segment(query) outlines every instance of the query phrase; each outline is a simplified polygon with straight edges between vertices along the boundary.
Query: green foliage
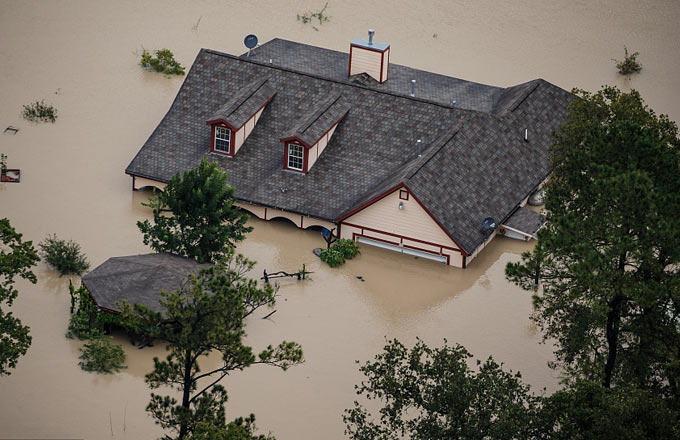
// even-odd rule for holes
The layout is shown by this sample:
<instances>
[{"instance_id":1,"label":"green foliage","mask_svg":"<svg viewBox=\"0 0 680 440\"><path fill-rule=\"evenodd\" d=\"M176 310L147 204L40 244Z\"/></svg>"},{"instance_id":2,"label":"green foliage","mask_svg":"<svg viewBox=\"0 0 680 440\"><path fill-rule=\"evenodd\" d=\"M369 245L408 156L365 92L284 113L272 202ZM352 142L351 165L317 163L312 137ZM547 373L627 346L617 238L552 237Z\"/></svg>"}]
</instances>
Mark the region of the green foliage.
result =
<instances>
[{"instance_id":1,"label":"green foliage","mask_svg":"<svg viewBox=\"0 0 680 440\"><path fill-rule=\"evenodd\" d=\"M17 276L34 284L38 281L31 269L40 259L31 241L22 242L22 234L16 232L6 217L0 221L0 375L9 375L11 369L15 368L19 357L25 354L32 341L29 331L29 327L22 325L21 321L4 309L5 303L8 309L19 294L14 285Z\"/></svg>"},{"instance_id":2,"label":"green foliage","mask_svg":"<svg viewBox=\"0 0 680 440\"><path fill-rule=\"evenodd\" d=\"M170 75L171 74L184 75L185 71L181 64L174 59L174 55L169 49L163 49L154 51L155 56L152 56L146 49L142 52L140 65L145 68Z\"/></svg>"},{"instance_id":3,"label":"green foliage","mask_svg":"<svg viewBox=\"0 0 680 440\"><path fill-rule=\"evenodd\" d=\"M322 9L316 12L309 11L301 15L297 13L297 20L302 22L303 24L307 24L313 21L313 19L318 19L320 25L330 20L329 16L325 15L325 12L328 6L328 2L327 1ZM319 29L313 28L317 31Z\"/></svg>"},{"instance_id":4,"label":"green foliage","mask_svg":"<svg viewBox=\"0 0 680 440\"><path fill-rule=\"evenodd\" d=\"M69 290L71 298L71 316L66 336L70 338L75 337L79 339L85 339L96 338L102 335L104 331L103 323L99 319L100 311L92 299L86 288L82 286L76 290L73 285L69 285Z\"/></svg>"},{"instance_id":5,"label":"green foliage","mask_svg":"<svg viewBox=\"0 0 680 440\"><path fill-rule=\"evenodd\" d=\"M352 259L360 253L359 247L352 240L346 239L339 239L329 248L321 251L319 256L321 260L327 263L331 267L336 267L344 264L346 260Z\"/></svg>"},{"instance_id":6,"label":"green foliage","mask_svg":"<svg viewBox=\"0 0 680 440\"><path fill-rule=\"evenodd\" d=\"M607 389L597 383L578 381L572 387L557 392L543 401L542 419L545 424L545 437L554 440L583 440L587 439L610 440L670 439L680 439L680 414L667 406L664 399L660 399L652 393L629 385Z\"/></svg>"},{"instance_id":7,"label":"green foliage","mask_svg":"<svg viewBox=\"0 0 680 440\"><path fill-rule=\"evenodd\" d=\"M4 173L5 172L7 171L7 155L3 153L1 153L0 156L0 171Z\"/></svg>"},{"instance_id":8,"label":"green foliage","mask_svg":"<svg viewBox=\"0 0 680 440\"><path fill-rule=\"evenodd\" d=\"M624 75L629 75L633 73L637 73L641 71L642 67L640 63L637 59L639 52L635 52L629 55L627 48L624 46L625 55L623 60L621 61L614 59L612 59L615 63L618 70L619 74Z\"/></svg>"},{"instance_id":9,"label":"green foliage","mask_svg":"<svg viewBox=\"0 0 680 440\"><path fill-rule=\"evenodd\" d=\"M576 90L577 97L570 106L567 120L555 133L552 154L553 173L546 192L547 225L539 233L538 243L533 252L524 254L521 263L509 263L505 273L510 280L529 290L541 287L534 295L536 311L533 318L547 340L556 341L556 366L561 366L566 379L601 381L604 387L629 383L680 403L680 225L680 141L676 124L664 116L657 116L645 105L637 92L623 93L616 88L606 87L595 95Z\"/></svg>"},{"instance_id":10,"label":"green foliage","mask_svg":"<svg viewBox=\"0 0 680 440\"><path fill-rule=\"evenodd\" d=\"M153 209L153 224L147 220L136 222L143 235L144 244L150 245L157 252L168 252L192 258L202 263L215 261L237 242L243 240L245 235L253 229L245 226L248 216L235 205L234 190L227 182L227 173L215 164L204 159L198 167L173 177L162 193L151 198L147 206ZM167 211L173 212L169 216Z\"/></svg>"},{"instance_id":11,"label":"green foliage","mask_svg":"<svg viewBox=\"0 0 680 440\"><path fill-rule=\"evenodd\" d=\"M55 122L57 118L57 111L54 106L45 104L44 100L40 100L23 106L22 118L23 118L32 122Z\"/></svg>"},{"instance_id":12,"label":"green foliage","mask_svg":"<svg viewBox=\"0 0 680 440\"><path fill-rule=\"evenodd\" d=\"M154 370L145 376L149 388L170 387L179 392L181 401L171 396L163 396L153 393L147 410L164 429L172 431L177 438L205 438L211 427L221 428L231 426L226 423L223 405L227 398L226 391L216 384L231 372L257 364L271 365L284 369L303 361L302 350L297 343L283 341L277 347L269 346L256 355L251 347L244 344L245 332L245 318L262 306L274 307L276 294L268 284L260 288L256 281L244 276L255 265L240 255L235 256L231 248L216 265L200 272L198 276L191 275L177 292L161 292L161 313L140 305L122 304L125 319L136 327L152 329L152 336L166 341L169 354L165 360L154 359ZM205 372L199 370L199 361L214 351L222 358L221 366Z\"/></svg>"},{"instance_id":13,"label":"green foliage","mask_svg":"<svg viewBox=\"0 0 680 440\"><path fill-rule=\"evenodd\" d=\"M373 362L368 362L359 368L366 378L355 388L357 393L370 400L379 400L384 405L375 416L355 401L354 408L345 411L343 418L346 425L346 432L352 440L445 439L509 439L534 437L542 426L538 421L540 398L531 394L529 386L522 383L519 373L506 372L491 357L485 363L477 362L477 371L473 371L466 362L471 356L464 347L457 345L431 349L420 340L409 350L397 340L388 341L382 353L378 354Z\"/></svg>"},{"instance_id":14,"label":"green foliage","mask_svg":"<svg viewBox=\"0 0 680 440\"><path fill-rule=\"evenodd\" d=\"M71 274L82 275L89 267L89 263L85 255L81 253L81 249L79 244L72 240L66 241L57 238L56 234L52 234L47 236L39 245L43 258L63 275Z\"/></svg>"},{"instance_id":15,"label":"green foliage","mask_svg":"<svg viewBox=\"0 0 680 440\"><path fill-rule=\"evenodd\" d=\"M109 374L127 368L124 364L126 359L126 356L121 346L116 344L112 344L112 337L108 336L99 336L92 339L81 348L81 354L80 358L82 360L79 364L83 370Z\"/></svg>"}]
</instances>

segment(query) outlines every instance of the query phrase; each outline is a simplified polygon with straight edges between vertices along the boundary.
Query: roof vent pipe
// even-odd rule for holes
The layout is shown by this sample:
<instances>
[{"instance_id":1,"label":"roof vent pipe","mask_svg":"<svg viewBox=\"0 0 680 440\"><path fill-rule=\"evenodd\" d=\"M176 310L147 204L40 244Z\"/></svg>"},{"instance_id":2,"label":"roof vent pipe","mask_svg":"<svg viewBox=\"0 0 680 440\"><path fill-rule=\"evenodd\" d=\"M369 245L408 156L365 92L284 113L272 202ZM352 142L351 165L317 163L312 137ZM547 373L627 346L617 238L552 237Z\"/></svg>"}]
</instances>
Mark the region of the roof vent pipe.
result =
<instances>
[{"instance_id":1,"label":"roof vent pipe","mask_svg":"<svg viewBox=\"0 0 680 440\"><path fill-rule=\"evenodd\" d=\"M528 142L528 129L525 129L524 134L524 141L527 142Z\"/></svg>"},{"instance_id":2,"label":"roof vent pipe","mask_svg":"<svg viewBox=\"0 0 680 440\"><path fill-rule=\"evenodd\" d=\"M419 158L422 157L422 141L423 140L419 139L417 141L418 152L418 156Z\"/></svg>"},{"instance_id":3,"label":"roof vent pipe","mask_svg":"<svg viewBox=\"0 0 680 440\"><path fill-rule=\"evenodd\" d=\"M457 101L456 100L452 100L451 106L452 105L454 108L457 104Z\"/></svg>"},{"instance_id":4,"label":"roof vent pipe","mask_svg":"<svg viewBox=\"0 0 680 440\"><path fill-rule=\"evenodd\" d=\"M373 45L373 36L375 32L373 29L369 29L368 32L369 39L368 41L368 45L371 46Z\"/></svg>"},{"instance_id":5,"label":"roof vent pipe","mask_svg":"<svg viewBox=\"0 0 680 440\"><path fill-rule=\"evenodd\" d=\"M413 79L411 81L411 88L410 95L411 97L415 97L415 89L416 81L417 80Z\"/></svg>"}]
</instances>

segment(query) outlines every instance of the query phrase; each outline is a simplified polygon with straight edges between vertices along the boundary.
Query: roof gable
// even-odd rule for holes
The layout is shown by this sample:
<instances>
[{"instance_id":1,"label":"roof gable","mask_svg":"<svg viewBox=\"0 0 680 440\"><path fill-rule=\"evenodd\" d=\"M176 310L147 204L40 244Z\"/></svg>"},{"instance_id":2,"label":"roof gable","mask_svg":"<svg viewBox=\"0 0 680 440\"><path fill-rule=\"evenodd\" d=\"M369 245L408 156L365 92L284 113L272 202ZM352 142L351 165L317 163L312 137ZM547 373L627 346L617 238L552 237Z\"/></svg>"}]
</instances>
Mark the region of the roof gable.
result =
<instances>
[{"instance_id":1,"label":"roof gable","mask_svg":"<svg viewBox=\"0 0 680 440\"><path fill-rule=\"evenodd\" d=\"M282 137L281 141L285 141L294 138L300 141L309 148L313 145L333 127L341 121L348 113L350 106L341 98L341 94L335 93L328 98L310 108L307 112L303 113L299 120L295 122L294 127L286 134Z\"/></svg>"},{"instance_id":2,"label":"roof gable","mask_svg":"<svg viewBox=\"0 0 680 440\"><path fill-rule=\"evenodd\" d=\"M221 121L229 125L232 129L237 130L260 109L270 101L276 93L276 91L269 82L269 78L262 78L252 82L244 87L223 104L219 108L219 109L208 118L208 124L215 123Z\"/></svg>"}]
</instances>

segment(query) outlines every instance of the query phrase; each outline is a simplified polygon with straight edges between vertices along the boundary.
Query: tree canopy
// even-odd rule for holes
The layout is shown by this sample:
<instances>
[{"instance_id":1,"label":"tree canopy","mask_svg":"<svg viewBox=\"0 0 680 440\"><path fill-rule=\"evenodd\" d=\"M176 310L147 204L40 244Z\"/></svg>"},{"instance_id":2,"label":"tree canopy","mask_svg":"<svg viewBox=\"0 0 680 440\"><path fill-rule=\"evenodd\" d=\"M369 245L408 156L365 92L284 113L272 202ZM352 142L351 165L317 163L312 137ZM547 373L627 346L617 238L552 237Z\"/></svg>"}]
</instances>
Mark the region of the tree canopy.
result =
<instances>
[{"instance_id":1,"label":"tree canopy","mask_svg":"<svg viewBox=\"0 0 680 440\"><path fill-rule=\"evenodd\" d=\"M240 255L235 255L230 249L216 265L188 278L185 284L176 292L161 292L162 313L140 305L123 304L124 316L129 324L167 342L169 354L165 360L154 359L154 370L146 376L146 381L152 389L168 386L181 393L181 402L170 396L163 396L153 393L147 410L163 428L172 431L178 439L222 438L227 439L249 438L254 428L254 417L226 423L224 409L227 398L226 390L217 383L230 373L257 364L265 364L285 369L303 361L302 349L297 343L284 341L276 346L269 346L256 355L243 340L246 335L244 320L260 307L275 305L275 291L269 286L259 287L257 282L244 276L255 264ZM212 352L220 353L222 365L209 371L200 371L199 360Z\"/></svg>"},{"instance_id":2,"label":"tree canopy","mask_svg":"<svg viewBox=\"0 0 680 440\"><path fill-rule=\"evenodd\" d=\"M677 125L664 116L658 116L646 106L636 90L625 94L612 86L593 94L576 90L577 97L569 107L567 121L556 131L552 148L552 174L546 188L547 226L539 232L536 249L523 255L521 262L508 264L506 271L508 278L528 290L535 290L535 321L546 339L557 341L556 366L562 367L567 379L600 381L604 387L631 383L643 389L654 390L678 402L680 367L680 168L680 152Z\"/></svg>"},{"instance_id":3,"label":"tree canopy","mask_svg":"<svg viewBox=\"0 0 680 440\"><path fill-rule=\"evenodd\" d=\"M34 284L38 281L31 269L40 259L31 241L22 242L22 234L16 232L6 217L0 220L0 375L9 375L11 369L15 368L19 357L26 353L31 343L32 339L29 333L29 327L24 325L10 312L3 310L3 305L10 307L17 296L18 292L14 285L17 277L23 278Z\"/></svg>"},{"instance_id":4,"label":"tree canopy","mask_svg":"<svg viewBox=\"0 0 680 440\"><path fill-rule=\"evenodd\" d=\"M410 350L397 340L387 342L382 353L378 354L373 362L366 362L360 369L367 379L356 387L357 393L369 400L379 400L385 404L379 411L378 420L356 400L353 408L345 411L346 433L354 440L398 440L404 438L416 440L453 438L458 439L500 439L529 438L535 434L540 399L529 392L529 386L523 383L520 375L505 371L491 357L483 363L477 361L478 371L472 370L466 363L472 355L461 345L430 348L421 339Z\"/></svg>"},{"instance_id":5,"label":"tree canopy","mask_svg":"<svg viewBox=\"0 0 680 440\"><path fill-rule=\"evenodd\" d=\"M195 259L202 263L216 261L227 249L243 239L252 228L245 226L248 216L235 206L234 188L227 184L227 173L215 164L204 159L197 167L174 176L163 191L149 200L148 206L153 209L153 223L148 220L136 222L143 235L144 244L150 245L156 252L167 252Z\"/></svg>"}]
</instances>

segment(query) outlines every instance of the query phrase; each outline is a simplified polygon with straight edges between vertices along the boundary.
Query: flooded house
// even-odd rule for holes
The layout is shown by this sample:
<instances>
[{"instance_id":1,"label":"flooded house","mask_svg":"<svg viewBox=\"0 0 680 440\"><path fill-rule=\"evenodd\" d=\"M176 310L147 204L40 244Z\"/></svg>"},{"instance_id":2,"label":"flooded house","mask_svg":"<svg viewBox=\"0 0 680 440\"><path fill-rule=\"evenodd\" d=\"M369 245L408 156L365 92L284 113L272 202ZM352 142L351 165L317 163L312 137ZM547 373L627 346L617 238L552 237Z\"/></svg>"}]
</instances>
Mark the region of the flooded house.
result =
<instances>
[{"instance_id":1,"label":"flooded house","mask_svg":"<svg viewBox=\"0 0 680 440\"><path fill-rule=\"evenodd\" d=\"M177 173L194 167L207 156L228 172L239 206L260 219L286 218L300 228L320 227L335 231L336 236L378 247L465 268L499 232L518 238L531 239L540 225L539 215L523 207L549 175L549 148L552 132L563 119L571 94L541 79L505 88L485 85L390 63L391 45L374 41L372 30L367 39L356 38L345 53L276 38L239 57L204 48L199 52L170 109L126 169L135 190L150 186L161 189Z\"/></svg>"}]
</instances>

